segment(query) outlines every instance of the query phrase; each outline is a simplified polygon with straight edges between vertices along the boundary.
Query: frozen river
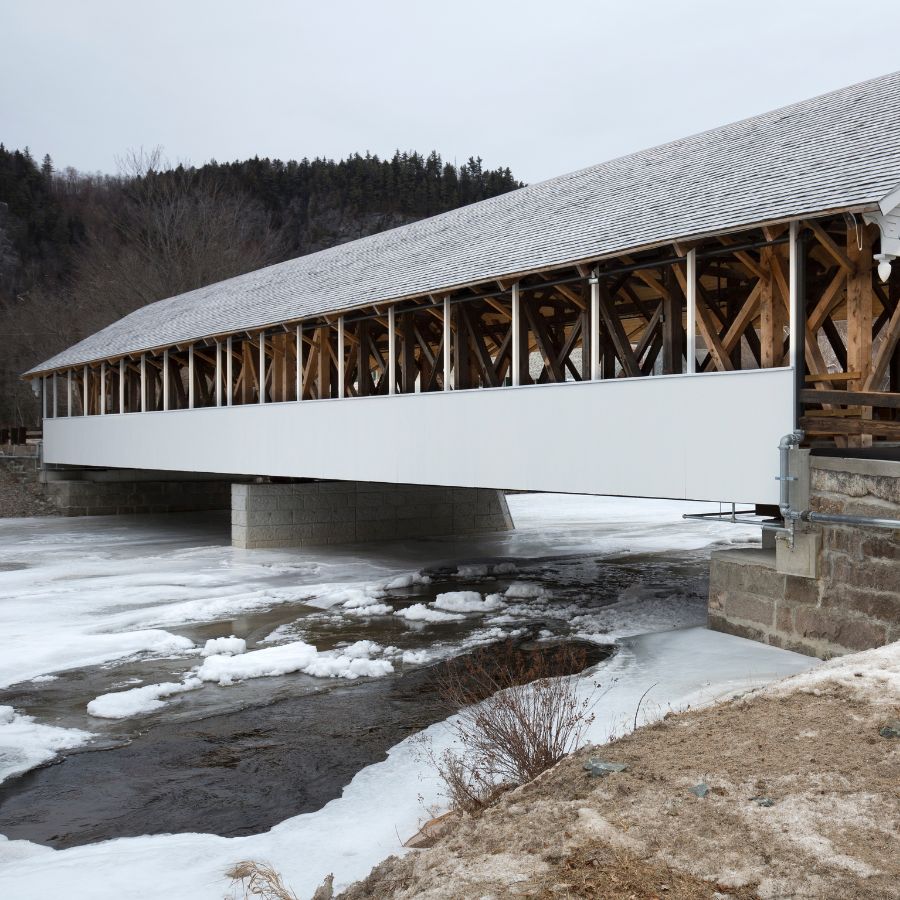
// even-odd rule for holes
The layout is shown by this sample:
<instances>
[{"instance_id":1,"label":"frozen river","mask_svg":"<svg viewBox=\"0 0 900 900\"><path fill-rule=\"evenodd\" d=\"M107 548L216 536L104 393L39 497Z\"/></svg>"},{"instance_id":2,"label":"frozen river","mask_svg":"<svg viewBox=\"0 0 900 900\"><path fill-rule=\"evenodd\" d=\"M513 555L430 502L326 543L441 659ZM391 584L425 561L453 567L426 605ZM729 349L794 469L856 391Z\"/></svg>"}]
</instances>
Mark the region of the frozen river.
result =
<instances>
[{"instance_id":1,"label":"frozen river","mask_svg":"<svg viewBox=\"0 0 900 900\"><path fill-rule=\"evenodd\" d=\"M427 704L427 673L434 662L509 636L536 644L575 639L620 650L591 674L607 691L591 738L601 741L625 724L643 690L654 683L648 716L809 666L803 657L704 630L708 549L711 545L758 539L758 530L680 519L683 511L709 511L711 505L548 495L513 495L509 500L517 531L500 535L288 551L238 551L228 545L228 518L212 515L94 519L0 520L0 625L6 637L0 657L0 807L0 833L31 840L0 840L0 895L50 896L65 880L67 897L223 896L222 870L238 858L260 855L283 869L301 897L333 870L340 884L361 875L409 836L430 806L441 804L439 787L403 736L425 726L441 741L440 715ZM103 875L79 892L70 879L83 866ZM170 858L189 875L189 888L158 866ZM158 834L96 843L104 836ZM61 765L28 772L63 755Z\"/></svg>"}]
</instances>

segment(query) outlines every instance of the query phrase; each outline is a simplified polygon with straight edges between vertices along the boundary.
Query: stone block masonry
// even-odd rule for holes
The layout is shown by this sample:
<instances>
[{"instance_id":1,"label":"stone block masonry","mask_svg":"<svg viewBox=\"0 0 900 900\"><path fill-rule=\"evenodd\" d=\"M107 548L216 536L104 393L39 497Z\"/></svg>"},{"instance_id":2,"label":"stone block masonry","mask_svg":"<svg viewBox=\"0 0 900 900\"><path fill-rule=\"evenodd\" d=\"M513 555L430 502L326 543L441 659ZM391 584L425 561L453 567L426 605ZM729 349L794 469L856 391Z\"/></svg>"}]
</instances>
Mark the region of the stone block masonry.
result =
<instances>
[{"instance_id":1,"label":"stone block masonry","mask_svg":"<svg viewBox=\"0 0 900 900\"><path fill-rule=\"evenodd\" d=\"M777 565L775 551L735 550L715 552L711 562L709 605L710 627L823 658L881 645L900 639L900 531L849 525L816 524L804 535L803 552L814 545L816 557L811 577L793 574L790 565ZM811 457L809 507L814 512L900 520L900 462L874 460ZM789 555L779 546L779 555L787 560Z\"/></svg>"},{"instance_id":2,"label":"stone block masonry","mask_svg":"<svg viewBox=\"0 0 900 900\"><path fill-rule=\"evenodd\" d=\"M84 516L222 510L229 508L230 482L209 480L187 481L161 480L143 480L133 481L53 480L45 484L45 494L63 516Z\"/></svg>"},{"instance_id":3,"label":"stone block masonry","mask_svg":"<svg viewBox=\"0 0 900 900\"><path fill-rule=\"evenodd\" d=\"M293 547L452 535L469 535L510 530L514 526L502 491L477 488L443 487L418 485L336 481L320 482L261 484L232 484L232 546L248 549Z\"/></svg>"}]
</instances>

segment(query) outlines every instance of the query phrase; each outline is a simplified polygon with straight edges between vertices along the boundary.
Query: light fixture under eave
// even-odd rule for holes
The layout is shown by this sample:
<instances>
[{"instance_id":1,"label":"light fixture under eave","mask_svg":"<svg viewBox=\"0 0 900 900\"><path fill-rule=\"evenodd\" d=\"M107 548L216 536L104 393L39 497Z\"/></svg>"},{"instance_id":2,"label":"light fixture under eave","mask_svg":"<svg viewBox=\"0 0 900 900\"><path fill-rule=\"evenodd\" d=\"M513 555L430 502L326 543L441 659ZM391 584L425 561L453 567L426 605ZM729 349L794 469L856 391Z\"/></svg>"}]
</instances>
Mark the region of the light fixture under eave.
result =
<instances>
[{"instance_id":1,"label":"light fixture under eave","mask_svg":"<svg viewBox=\"0 0 900 900\"><path fill-rule=\"evenodd\" d=\"M874 254L874 259L878 261L877 269L880 280L885 283L889 280L892 269L892 256L884 253Z\"/></svg>"}]
</instances>

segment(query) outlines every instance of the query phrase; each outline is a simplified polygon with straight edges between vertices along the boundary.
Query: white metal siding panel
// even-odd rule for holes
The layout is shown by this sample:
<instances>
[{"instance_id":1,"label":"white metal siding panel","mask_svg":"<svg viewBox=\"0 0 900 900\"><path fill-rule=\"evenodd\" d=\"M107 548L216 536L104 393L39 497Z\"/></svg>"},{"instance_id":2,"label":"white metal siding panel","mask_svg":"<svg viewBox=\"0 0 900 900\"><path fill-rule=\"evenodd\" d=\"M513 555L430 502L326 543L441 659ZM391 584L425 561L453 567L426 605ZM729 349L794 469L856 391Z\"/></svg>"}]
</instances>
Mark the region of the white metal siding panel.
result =
<instances>
[{"instance_id":1,"label":"white metal siding panel","mask_svg":"<svg viewBox=\"0 0 900 900\"><path fill-rule=\"evenodd\" d=\"M685 499L777 503L777 443L793 426L793 371L783 369L420 394L265 404L152 413L46 419L43 456L48 463L242 474L484 487Z\"/></svg>"}]
</instances>

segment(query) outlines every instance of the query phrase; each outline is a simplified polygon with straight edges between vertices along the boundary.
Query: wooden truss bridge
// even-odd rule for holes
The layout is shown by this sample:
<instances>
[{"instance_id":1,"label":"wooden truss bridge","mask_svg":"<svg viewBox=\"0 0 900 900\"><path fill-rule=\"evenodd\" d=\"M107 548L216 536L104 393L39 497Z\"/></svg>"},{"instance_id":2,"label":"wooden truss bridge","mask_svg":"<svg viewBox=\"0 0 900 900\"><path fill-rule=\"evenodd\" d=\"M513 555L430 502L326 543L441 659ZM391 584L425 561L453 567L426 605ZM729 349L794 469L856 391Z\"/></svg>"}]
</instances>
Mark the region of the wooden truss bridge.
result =
<instances>
[{"instance_id":1,"label":"wooden truss bridge","mask_svg":"<svg viewBox=\"0 0 900 900\"><path fill-rule=\"evenodd\" d=\"M375 480L771 502L775 492L773 454L780 435L801 426L814 446L874 448L900 443L900 267L889 264L900 252L900 148L884 145L885 122L873 121L869 181L854 193L828 171L809 173L810 160L799 159L783 179L797 184L781 197L764 160L743 162L761 181L753 190L778 194L771 202L751 196L736 226L721 173L703 174L721 209L704 225L661 223L647 231L595 238L568 249L565 221L546 237L526 221L514 225L536 263L514 265L498 224L487 222L475 270L465 231L496 215L495 200L429 222L349 245L299 260L305 287L319 278L319 265L355 272L344 288L332 277L328 303L301 302L286 316L283 298L294 288L292 269L276 267L253 282L224 282L222 302L211 288L158 304L160 311L187 308L196 321L181 339L164 340L168 323L147 318L96 336L28 373L42 384L48 461L300 477L366 477ZM866 122L851 88L762 118L773 133L793 114L799 123L766 152L815 153L853 165ZM900 110L900 75L857 86L874 111L889 101ZM424 234L431 252L464 256L454 277L452 260L429 262L434 274L415 271ZM583 189L585 205L621 177L619 160ZM726 153L740 124L695 138ZM823 109L846 130L846 141L816 128ZM380 266L383 295L366 302L369 273ZM201 325L199 301L219 302L218 318ZM548 194L547 183L522 190L520 207ZM556 215L562 221L579 198L569 194ZM507 230L518 191L503 199ZM670 145L672 158L699 152ZM225 314L234 293L243 309ZM492 260L491 227L496 229L497 261Z\"/></svg>"}]
</instances>

